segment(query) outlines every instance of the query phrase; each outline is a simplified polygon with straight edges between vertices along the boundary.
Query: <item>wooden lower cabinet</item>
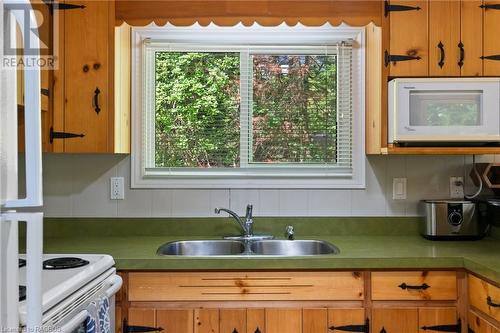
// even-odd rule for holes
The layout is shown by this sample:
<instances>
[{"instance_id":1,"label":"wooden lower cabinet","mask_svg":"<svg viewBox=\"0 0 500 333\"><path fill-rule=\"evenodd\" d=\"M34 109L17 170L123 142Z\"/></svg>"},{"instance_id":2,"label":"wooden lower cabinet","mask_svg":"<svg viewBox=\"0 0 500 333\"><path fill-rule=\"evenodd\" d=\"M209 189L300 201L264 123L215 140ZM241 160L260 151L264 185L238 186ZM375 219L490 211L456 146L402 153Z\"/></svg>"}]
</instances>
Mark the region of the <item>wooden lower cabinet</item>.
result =
<instances>
[{"instance_id":1,"label":"wooden lower cabinet","mask_svg":"<svg viewBox=\"0 0 500 333\"><path fill-rule=\"evenodd\" d=\"M455 307L435 308L431 307L413 308L374 308L372 311L372 333L417 333L429 331L435 331L456 332L458 328L458 324L457 311Z\"/></svg>"},{"instance_id":2,"label":"wooden lower cabinet","mask_svg":"<svg viewBox=\"0 0 500 333\"><path fill-rule=\"evenodd\" d=\"M471 333L500 333L500 328L497 328L490 324L475 313L471 311L469 311L468 316L468 332Z\"/></svg>"},{"instance_id":3,"label":"wooden lower cabinet","mask_svg":"<svg viewBox=\"0 0 500 333\"><path fill-rule=\"evenodd\" d=\"M128 319L127 324L129 328L128 332L149 331L160 330L172 333L296 333L343 332L348 331L355 332L367 332L365 310L361 308L343 309L313 308L270 308L260 309L256 308L242 309L169 309L135 308L128 309Z\"/></svg>"}]
</instances>

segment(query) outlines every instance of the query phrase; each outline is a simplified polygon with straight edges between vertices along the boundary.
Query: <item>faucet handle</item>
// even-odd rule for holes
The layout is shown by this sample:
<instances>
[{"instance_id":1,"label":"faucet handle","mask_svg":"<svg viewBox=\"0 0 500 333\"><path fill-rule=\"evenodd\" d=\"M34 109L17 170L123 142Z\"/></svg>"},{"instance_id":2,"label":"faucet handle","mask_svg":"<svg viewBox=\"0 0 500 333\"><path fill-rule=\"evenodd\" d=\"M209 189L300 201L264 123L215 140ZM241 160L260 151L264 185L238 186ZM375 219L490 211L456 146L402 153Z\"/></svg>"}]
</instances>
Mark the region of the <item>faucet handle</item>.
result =
<instances>
[{"instance_id":1,"label":"faucet handle","mask_svg":"<svg viewBox=\"0 0 500 333\"><path fill-rule=\"evenodd\" d=\"M248 204L246 208L246 215L245 215L247 219L251 219L252 217L253 209L253 205L249 204Z\"/></svg>"},{"instance_id":2,"label":"faucet handle","mask_svg":"<svg viewBox=\"0 0 500 333\"><path fill-rule=\"evenodd\" d=\"M289 240L294 240L294 227L291 225L287 225L285 231L285 237Z\"/></svg>"}]
</instances>

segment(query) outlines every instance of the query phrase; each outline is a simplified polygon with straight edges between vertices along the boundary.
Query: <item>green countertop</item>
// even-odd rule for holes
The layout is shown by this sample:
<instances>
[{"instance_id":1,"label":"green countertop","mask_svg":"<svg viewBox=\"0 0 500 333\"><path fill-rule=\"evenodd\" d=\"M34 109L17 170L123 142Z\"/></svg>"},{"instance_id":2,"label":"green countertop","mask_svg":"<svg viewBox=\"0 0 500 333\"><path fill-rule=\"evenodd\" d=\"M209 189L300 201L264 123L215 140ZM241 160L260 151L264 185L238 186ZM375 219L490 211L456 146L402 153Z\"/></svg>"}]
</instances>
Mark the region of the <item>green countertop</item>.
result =
<instances>
[{"instance_id":1,"label":"green countertop","mask_svg":"<svg viewBox=\"0 0 500 333\"><path fill-rule=\"evenodd\" d=\"M298 232L297 239L322 239L330 242L340 248L340 254L311 257L266 257L262 256L192 257L161 257L156 255L156 251L159 246L169 241L191 239L218 239L229 231L238 231L229 223L214 225L207 230L208 219L192 220L184 226L192 232L188 234L186 229L169 229L165 221L141 222L142 227L134 231L131 225L140 223L129 219L120 222L116 220L70 221L56 220L46 221L44 249L45 253L105 253L113 256L118 270L252 270L287 269L292 270L313 269L417 269L464 268L500 284L500 239L491 236L479 241L428 241L419 236L414 226L417 219L379 219L377 223L377 219L357 219L355 223L346 219L308 221L294 220L297 230L311 231L311 227L305 228L310 223L316 223L315 228L324 223L329 226L336 225L328 230L320 227L319 232L324 232L324 236L311 236ZM271 222L281 228L283 223L290 223L290 218ZM354 229L344 230L347 224L353 228L354 223L361 227L357 233ZM193 229L193 224L203 224L203 227ZM368 231L373 225L377 225L376 230Z\"/></svg>"}]
</instances>

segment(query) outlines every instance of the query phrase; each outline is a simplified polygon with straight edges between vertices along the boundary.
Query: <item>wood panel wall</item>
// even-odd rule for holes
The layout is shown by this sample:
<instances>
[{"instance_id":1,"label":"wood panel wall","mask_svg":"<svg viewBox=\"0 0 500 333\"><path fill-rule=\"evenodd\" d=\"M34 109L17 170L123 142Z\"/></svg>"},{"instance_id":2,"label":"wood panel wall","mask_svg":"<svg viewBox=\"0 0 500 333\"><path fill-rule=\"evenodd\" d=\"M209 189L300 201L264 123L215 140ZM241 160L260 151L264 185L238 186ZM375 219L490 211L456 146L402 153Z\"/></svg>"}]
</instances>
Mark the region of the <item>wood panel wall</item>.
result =
<instances>
[{"instance_id":1,"label":"wood panel wall","mask_svg":"<svg viewBox=\"0 0 500 333\"><path fill-rule=\"evenodd\" d=\"M154 21L158 25L163 25L169 22L175 25L185 26L198 22L202 25L207 25L212 22L222 26L229 26L241 22L245 25L250 25L256 22L262 25L269 26L279 25L284 22L293 26L299 22L305 25L314 26L324 25L327 21L333 25L338 25L343 22L353 26L364 26L372 22L379 27L382 19L382 0L293 0L289 1L275 0L228 0L224 1L216 0L197 1L193 0L176 1L170 0L116 0L116 25L120 26L124 22L134 26L144 26Z\"/></svg>"}]
</instances>

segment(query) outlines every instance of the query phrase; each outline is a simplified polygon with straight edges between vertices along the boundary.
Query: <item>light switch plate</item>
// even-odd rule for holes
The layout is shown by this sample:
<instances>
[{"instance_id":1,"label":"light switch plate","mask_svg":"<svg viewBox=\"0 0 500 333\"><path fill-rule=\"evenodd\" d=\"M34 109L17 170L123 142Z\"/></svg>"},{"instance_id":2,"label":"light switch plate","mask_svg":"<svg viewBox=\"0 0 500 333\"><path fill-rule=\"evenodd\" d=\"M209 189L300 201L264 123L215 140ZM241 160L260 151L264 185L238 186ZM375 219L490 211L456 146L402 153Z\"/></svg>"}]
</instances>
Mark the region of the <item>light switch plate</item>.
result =
<instances>
[{"instance_id":1,"label":"light switch plate","mask_svg":"<svg viewBox=\"0 0 500 333\"><path fill-rule=\"evenodd\" d=\"M450 198L459 199L463 199L464 195L464 186L463 177L450 177Z\"/></svg>"},{"instance_id":2,"label":"light switch plate","mask_svg":"<svg viewBox=\"0 0 500 333\"><path fill-rule=\"evenodd\" d=\"M110 180L110 199L113 200L123 200L124 198L124 178L122 177L111 177Z\"/></svg>"},{"instance_id":3,"label":"light switch plate","mask_svg":"<svg viewBox=\"0 0 500 333\"><path fill-rule=\"evenodd\" d=\"M393 200L403 200L407 199L407 178L393 178Z\"/></svg>"}]
</instances>

